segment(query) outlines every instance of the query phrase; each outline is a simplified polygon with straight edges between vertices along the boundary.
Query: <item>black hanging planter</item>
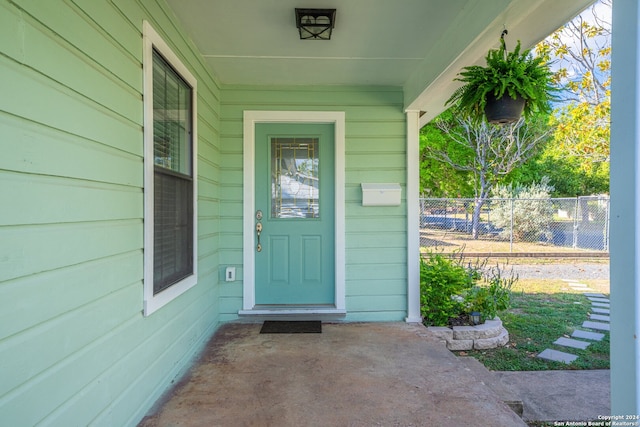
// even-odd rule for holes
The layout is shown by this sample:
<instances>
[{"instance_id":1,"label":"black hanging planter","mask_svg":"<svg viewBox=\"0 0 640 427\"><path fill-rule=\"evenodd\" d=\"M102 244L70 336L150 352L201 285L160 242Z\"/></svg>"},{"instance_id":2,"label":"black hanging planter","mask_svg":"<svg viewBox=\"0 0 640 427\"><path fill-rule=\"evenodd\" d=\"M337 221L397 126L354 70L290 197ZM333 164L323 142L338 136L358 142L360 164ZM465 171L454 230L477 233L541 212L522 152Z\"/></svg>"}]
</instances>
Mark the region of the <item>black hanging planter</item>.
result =
<instances>
[{"instance_id":1,"label":"black hanging planter","mask_svg":"<svg viewBox=\"0 0 640 427\"><path fill-rule=\"evenodd\" d=\"M488 93L484 112L488 122L494 124L507 124L515 122L519 120L522 114L526 100L519 96L515 100L506 94L502 98L496 99L493 94L489 94Z\"/></svg>"}]
</instances>

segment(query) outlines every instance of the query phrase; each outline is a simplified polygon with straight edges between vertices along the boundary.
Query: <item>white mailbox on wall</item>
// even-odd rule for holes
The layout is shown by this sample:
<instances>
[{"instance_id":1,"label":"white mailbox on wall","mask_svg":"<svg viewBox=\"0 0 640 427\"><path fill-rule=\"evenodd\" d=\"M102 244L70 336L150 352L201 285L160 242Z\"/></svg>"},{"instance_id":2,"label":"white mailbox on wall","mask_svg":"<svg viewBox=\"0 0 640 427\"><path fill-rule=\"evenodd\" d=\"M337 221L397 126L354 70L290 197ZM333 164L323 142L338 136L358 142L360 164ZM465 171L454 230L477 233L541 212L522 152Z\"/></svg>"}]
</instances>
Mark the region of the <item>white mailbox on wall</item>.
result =
<instances>
[{"instance_id":1,"label":"white mailbox on wall","mask_svg":"<svg viewBox=\"0 0 640 427\"><path fill-rule=\"evenodd\" d=\"M401 186L397 183L362 183L362 206L397 206L401 204Z\"/></svg>"}]
</instances>

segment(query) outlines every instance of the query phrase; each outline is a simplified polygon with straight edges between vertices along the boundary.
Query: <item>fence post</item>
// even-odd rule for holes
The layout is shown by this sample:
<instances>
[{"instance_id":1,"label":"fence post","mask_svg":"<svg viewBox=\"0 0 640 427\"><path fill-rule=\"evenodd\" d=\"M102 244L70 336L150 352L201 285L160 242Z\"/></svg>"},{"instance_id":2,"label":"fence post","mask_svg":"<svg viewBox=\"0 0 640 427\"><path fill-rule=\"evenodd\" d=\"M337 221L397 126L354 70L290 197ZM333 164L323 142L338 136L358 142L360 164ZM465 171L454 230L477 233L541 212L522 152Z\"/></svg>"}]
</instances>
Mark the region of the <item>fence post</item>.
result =
<instances>
[{"instance_id":1,"label":"fence post","mask_svg":"<svg viewBox=\"0 0 640 427\"><path fill-rule=\"evenodd\" d=\"M510 251L512 254L513 250L514 230L514 198L511 198L510 201L511 212L510 219Z\"/></svg>"},{"instance_id":2,"label":"fence post","mask_svg":"<svg viewBox=\"0 0 640 427\"><path fill-rule=\"evenodd\" d=\"M448 203L449 199L445 199L444 216L444 222L443 226L445 227L446 230L447 224L447 217Z\"/></svg>"},{"instance_id":3,"label":"fence post","mask_svg":"<svg viewBox=\"0 0 640 427\"><path fill-rule=\"evenodd\" d=\"M577 195L575 201L574 215L573 234L573 239L572 246L575 250L577 248L578 238L577 234L578 230L578 216L579 198Z\"/></svg>"},{"instance_id":4,"label":"fence post","mask_svg":"<svg viewBox=\"0 0 640 427\"><path fill-rule=\"evenodd\" d=\"M452 214L453 212L452 220L453 230L456 231L458 230L458 221L459 201L455 199Z\"/></svg>"},{"instance_id":5,"label":"fence post","mask_svg":"<svg viewBox=\"0 0 640 427\"><path fill-rule=\"evenodd\" d=\"M604 233L605 231L604 242L604 250L609 253L609 237L610 209L610 198L608 198L607 201L606 205L605 222L605 228Z\"/></svg>"},{"instance_id":6,"label":"fence post","mask_svg":"<svg viewBox=\"0 0 640 427\"><path fill-rule=\"evenodd\" d=\"M469 215L468 206L469 206L467 201L463 202L463 205L465 213L465 233L470 233L471 225L469 221Z\"/></svg>"}]
</instances>

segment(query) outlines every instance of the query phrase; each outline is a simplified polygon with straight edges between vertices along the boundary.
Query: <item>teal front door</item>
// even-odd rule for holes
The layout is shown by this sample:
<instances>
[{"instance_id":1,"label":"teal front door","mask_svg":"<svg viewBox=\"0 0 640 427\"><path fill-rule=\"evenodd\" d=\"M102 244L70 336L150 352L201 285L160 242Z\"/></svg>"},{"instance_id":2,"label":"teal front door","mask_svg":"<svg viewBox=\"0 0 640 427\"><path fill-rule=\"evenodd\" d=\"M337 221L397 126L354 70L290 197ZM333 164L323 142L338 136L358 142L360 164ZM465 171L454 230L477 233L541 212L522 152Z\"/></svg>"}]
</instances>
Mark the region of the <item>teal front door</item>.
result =
<instances>
[{"instance_id":1,"label":"teal front door","mask_svg":"<svg viewBox=\"0 0 640 427\"><path fill-rule=\"evenodd\" d=\"M299 306L331 305L335 304L334 241L334 181L334 126L330 124L297 124L270 123L255 125L255 204L256 208L255 299L256 305Z\"/></svg>"}]
</instances>

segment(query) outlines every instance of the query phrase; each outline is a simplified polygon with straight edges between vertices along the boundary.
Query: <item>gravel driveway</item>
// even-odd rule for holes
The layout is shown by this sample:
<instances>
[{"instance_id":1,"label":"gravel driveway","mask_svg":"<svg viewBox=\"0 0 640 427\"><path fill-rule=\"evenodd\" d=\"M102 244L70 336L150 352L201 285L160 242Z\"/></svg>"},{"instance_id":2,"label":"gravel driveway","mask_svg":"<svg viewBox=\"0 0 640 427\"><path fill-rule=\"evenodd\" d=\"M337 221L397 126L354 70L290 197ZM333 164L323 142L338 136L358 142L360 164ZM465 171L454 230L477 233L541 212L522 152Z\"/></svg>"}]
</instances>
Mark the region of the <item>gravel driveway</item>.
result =
<instances>
[{"instance_id":1,"label":"gravel driveway","mask_svg":"<svg viewBox=\"0 0 640 427\"><path fill-rule=\"evenodd\" d=\"M598 280L609 280L609 263L581 263L571 264L566 263L562 264L544 264L528 265L524 264L520 265L511 264L506 266L507 273L511 267L515 273L518 274L519 278L526 279L560 279L583 280L593 279Z\"/></svg>"}]
</instances>

